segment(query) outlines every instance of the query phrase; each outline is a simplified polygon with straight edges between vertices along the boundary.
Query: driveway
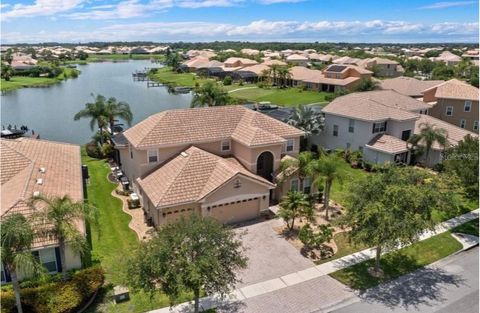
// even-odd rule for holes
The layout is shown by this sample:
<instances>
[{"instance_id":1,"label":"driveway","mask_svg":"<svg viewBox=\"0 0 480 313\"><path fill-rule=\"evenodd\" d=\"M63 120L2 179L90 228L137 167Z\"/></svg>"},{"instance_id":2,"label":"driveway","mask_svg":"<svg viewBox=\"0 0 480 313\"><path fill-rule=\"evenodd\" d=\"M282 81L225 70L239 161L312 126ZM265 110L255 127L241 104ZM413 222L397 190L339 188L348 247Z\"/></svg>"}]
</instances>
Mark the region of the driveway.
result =
<instances>
[{"instance_id":1,"label":"driveway","mask_svg":"<svg viewBox=\"0 0 480 313\"><path fill-rule=\"evenodd\" d=\"M281 226L284 222L280 219L274 219L234 229L240 235L249 259L247 268L238 274L242 282L236 287L240 287L275 278L314 266L314 263L301 255L300 252L272 229L275 227Z\"/></svg>"}]
</instances>

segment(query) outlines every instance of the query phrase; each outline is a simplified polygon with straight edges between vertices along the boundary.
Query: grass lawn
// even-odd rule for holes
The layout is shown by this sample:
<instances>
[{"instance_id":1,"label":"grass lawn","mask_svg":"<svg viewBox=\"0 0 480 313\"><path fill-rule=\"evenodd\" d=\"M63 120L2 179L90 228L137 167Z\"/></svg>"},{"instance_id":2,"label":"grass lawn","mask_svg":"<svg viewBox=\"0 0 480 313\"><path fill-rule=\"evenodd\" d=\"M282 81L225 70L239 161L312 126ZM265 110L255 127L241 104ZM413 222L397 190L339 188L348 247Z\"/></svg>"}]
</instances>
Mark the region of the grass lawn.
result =
<instances>
[{"instance_id":1,"label":"grass lawn","mask_svg":"<svg viewBox=\"0 0 480 313\"><path fill-rule=\"evenodd\" d=\"M382 256L381 261L381 267L384 272L384 278L376 278L371 276L368 272L368 268L374 266L374 260L369 260L335 272L329 275L353 289L363 290L367 289L409 273L445 257L461 249L462 245L452 237L450 232L445 232L397 251L392 252Z\"/></svg>"},{"instance_id":2,"label":"grass lawn","mask_svg":"<svg viewBox=\"0 0 480 313\"><path fill-rule=\"evenodd\" d=\"M362 169L358 169L352 168L347 162L343 162L343 171L345 172L345 176L342 183L336 179L333 183L331 191L331 200L335 201L345 207L347 205L346 200L349 193L349 185L354 184L363 178L369 175L375 175L375 173L369 173Z\"/></svg>"},{"instance_id":3,"label":"grass lawn","mask_svg":"<svg viewBox=\"0 0 480 313\"><path fill-rule=\"evenodd\" d=\"M106 54L104 55L89 55L89 56L86 61L91 62L93 62L111 60L115 61L116 60L130 60L128 59L137 60L145 60L156 59L163 60L165 59L165 55L161 54Z\"/></svg>"},{"instance_id":4,"label":"grass lawn","mask_svg":"<svg viewBox=\"0 0 480 313\"><path fill-rule=\"evenodd\" d=\"M458 226L452 229L451 231L454 232L462 233L477 236L479 236L479 221L480 220L476 219L474 220L473 220Z\"/></svg>"},{"instance_id":5,"label":"grass lawn","mask_svg":"<svg viewBox=\"0 0 480 313\"><path fill-rule=\"evenodd\" d=\"M154 74L150 74L150 79L174 86L181 86L194 87L197 82L201 84L208 80L197 76L192 73L178 73L174 72L168 67L164 67L160 69Z\"/></svg>"},{"instance_id":6,"label":"grass lawn","mask_svg":"<svg viewBox=\"0 0 480 313\"><path fill-rule=\"evenodd\" d=\"M330 258L322 260L317 261L314 263L318 265L320 264L332 261L339 258L355 253L368 248L368 246L360 245L355 245L348 240L348 232L341 232L343 233L338 233L333 236L333 239L338 249L336 253Z\"/></svg>"},{"instance_id":7,"label":"grass lawn","mask_svg":"<svg viewBox=\"0 0 480 313\"><path fill-rule=\"evenodd\" d=\"M16 76L12 76L9 81L1 79L0 88L1 91L9 91L25 87L43 87L58 83L65 79L72 78L76 77L74 73L76 72L78 77L79 71L71 68L64 68L62 73L58 76L56 78L38 77Z\"/></svg>"},{"instance_id":8,"label":"grass lawn","mask_svg":"<svg viewBox=\"0 0 480 313\"><path fill-rule=\"evenodd\" d=\"M99 217L100 233L98 237L96 230L92 228L92 242L93 246L92 257L94 263L100 263L106 272L107 284L97 298L96 303L89 308L88 312L142 312L156 308L168 306L169 302L167 297L160 292L154 294L152 300L149 295L141 292L137 293L130 293L130 301L115 305L111 299L113 285L125 283L124 269L126 259L139 244L136 234L127 226L131 217L122 211L122 202L117 198L111 196L111 192L115 189L116 185L107 181L107 176L110 170L108 164L104 161L91 158L82 153L82 162L89 167L90 181L87 189L89 201L99 209ZM191 294L183 294L177 302L183 302L191 299Z\"/></svg>"},{"instance_id":9,"label":"grass lawn","mask_svg":"<svg viewBox=\"0 0 480 313\"><path fill-rule=\"evenodd\" d=\"M464 199L460 209L460 212L452 211L450 212L433 210L432 217L435 222L438 223L442 222L462 214L467 213L478 208L479 206L478 200L466 199Z\"/></svg>"},{"instance_id":10,"label":"grass lawn","mask_svg":"<svg viewBox=\"0 0 480 313\"><path fill-rule=\"evenodd\" d=\"M322 103L326 105L325 97L328 93L323 92L303 91L297 88L286 88L282 89L274 88L248 88L251 87L255 87L255 85L250 85L246 84L243 86L239 86L236 88L229 88L230 90L234 89L247 88L228 93L230 96L240 99L260 102L263 101L268 101L274 104L286 106L292 106L300 104Z\"/></svg>"}]
</instances>

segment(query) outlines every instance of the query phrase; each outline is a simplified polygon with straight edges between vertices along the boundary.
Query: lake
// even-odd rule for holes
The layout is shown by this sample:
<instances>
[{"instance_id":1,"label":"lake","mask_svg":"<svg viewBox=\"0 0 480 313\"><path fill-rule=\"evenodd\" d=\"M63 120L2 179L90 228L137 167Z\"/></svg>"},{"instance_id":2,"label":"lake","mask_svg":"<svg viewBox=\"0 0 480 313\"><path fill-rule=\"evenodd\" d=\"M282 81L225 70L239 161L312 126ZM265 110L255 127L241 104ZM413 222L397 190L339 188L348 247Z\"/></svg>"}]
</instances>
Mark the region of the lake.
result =
<instances>
[{"instance_id":1,"label":"lake","mask_svg":"<svg viewBox=\"0 0 480 313\"><path fill-rule=\"evenodd\" d=\"M19 126L26 125L40 135L40 139L45 139L80 144L90 141L93 133L89 126L89 119L82 119L78 121L73 121L73 116L80 110L84 108L85 103L94 101L91 94L101 94L107 97L114 97L119 101L125 101L130 104L133 115L133 125L153 114L168 109L189 107L192 98L191 94L172 95L168 93L166 87L159 87L147 88L146 82L134 82L132 78L132 72L155 66L149 61L135 61L131 60L127 62L114 62L93 63L77 66L81 73L76 79L69 79L58 84L45 88L24 88L13 91L1 96L1 122L6 128L8 124Z\"/></svg>"}]
</instances>

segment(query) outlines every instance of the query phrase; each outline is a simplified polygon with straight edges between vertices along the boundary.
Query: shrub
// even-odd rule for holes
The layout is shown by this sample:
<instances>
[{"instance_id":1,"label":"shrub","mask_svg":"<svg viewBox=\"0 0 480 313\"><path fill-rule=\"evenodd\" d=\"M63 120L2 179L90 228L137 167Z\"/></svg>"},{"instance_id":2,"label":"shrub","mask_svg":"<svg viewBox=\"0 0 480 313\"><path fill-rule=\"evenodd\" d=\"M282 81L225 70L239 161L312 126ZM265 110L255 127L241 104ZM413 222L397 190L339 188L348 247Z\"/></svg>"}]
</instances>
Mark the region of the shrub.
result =
<instances>
[{"instance_id":1,"label":"shrub","mask_svg":"<svg viewBox=\"0 0 480 313\"><path fill-rule=\"evenodd\" d=\"M233 80L231 76L227 75L224 79L223 81L223 85L227 86L232 84Z\"/></svg>"},{"instance_id":2,"label":"shrub","mask_svg":"<svg viewBox=\"0 0 480 313\"><path fill-rule=\"evenodd\" d=\"M94 141L90 142L91 143L86 144L86 151L87 155L93 158L101 159L102 157L102 151Z\"/></svg>"},{"instance_id":3,"label":"shrub","mask_svg":"<svg viewBox=\"0 0 480 313\"><path fill-rule=\"evenodd\" d=\"M101 148L101 152L103 157L111 157L113 154L114 149L112 144L108 143L104 143Z\"/></svg>"},{"instance_id":4,"label":"shrub","mask_svg":"<svg viewBox=\"0 0 480 313\"><path fill-rule=\"evenodd\" d=\"M373 167L373 164L371 162L363 161L363 165L364 169L368 172L371 172Z\"/></svg>"},{"instance_id":5,"label":"shrub","mask_svg":"<svg viewBox=\"0 0 480 313\"><path fill-rule=\"evenodd\" d=\"M104 273L101 267L92 267L75 272L69 281L63 282L56 282L43 284L33 288L25 288L21 290L21 298L23 307L25 312L40 313L70 313L75 312L90 299L97 290L103 285L104 279ZM15 298L13 290L2 291L1 296L2 305L1 312L4 313L15 312Z\"/></svg>"},{"instance_id":6,"label":"shrub","mask_svg":"<svg viewBox=\"0 0 480 313\"><path fill-rule=\"evenodd\" d=\"M319 249L324 243L329 242L332 238L333 234L333 230L327 225L319 225L319 232L314 232L310 225L311 224L306 224L301 228L298 236L300 241L307 247L310 248Z\"/></svg>"}]
</instances>

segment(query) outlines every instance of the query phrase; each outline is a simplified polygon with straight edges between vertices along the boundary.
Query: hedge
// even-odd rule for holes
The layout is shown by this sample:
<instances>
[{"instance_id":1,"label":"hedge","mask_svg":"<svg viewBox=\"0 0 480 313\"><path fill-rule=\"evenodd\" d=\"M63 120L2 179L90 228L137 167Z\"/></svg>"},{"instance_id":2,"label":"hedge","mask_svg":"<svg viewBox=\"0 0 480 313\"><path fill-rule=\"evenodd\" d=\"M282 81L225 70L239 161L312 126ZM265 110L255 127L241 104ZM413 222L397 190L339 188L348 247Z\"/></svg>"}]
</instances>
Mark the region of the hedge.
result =
<instances>
[{"instance_id":1,"label":"hedge","mask_svg":"<svg viewBox=\"0 0 480 313\"><path fill-rule=\"evenodd\" d=\"M43 284L37 287L21 289L21 301L25 312L40 313L69 313L74 312L87 302L102 285L104 281L104 270L100 267L91 267L74 273L71 279L65 282L56 282ZM9 288L1 291L1 312L4 313L16 312L14 291Z\"/></svg>"}]
</instances>

